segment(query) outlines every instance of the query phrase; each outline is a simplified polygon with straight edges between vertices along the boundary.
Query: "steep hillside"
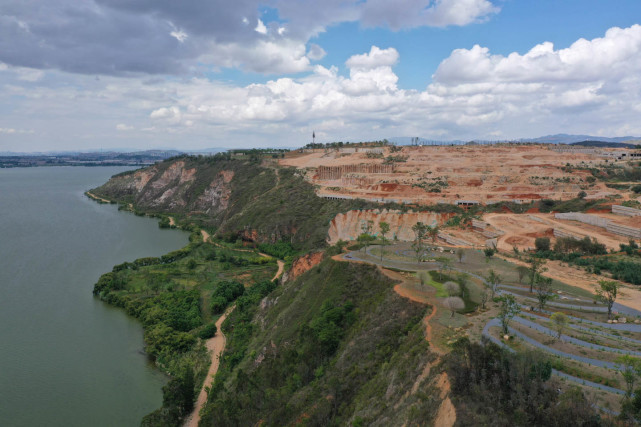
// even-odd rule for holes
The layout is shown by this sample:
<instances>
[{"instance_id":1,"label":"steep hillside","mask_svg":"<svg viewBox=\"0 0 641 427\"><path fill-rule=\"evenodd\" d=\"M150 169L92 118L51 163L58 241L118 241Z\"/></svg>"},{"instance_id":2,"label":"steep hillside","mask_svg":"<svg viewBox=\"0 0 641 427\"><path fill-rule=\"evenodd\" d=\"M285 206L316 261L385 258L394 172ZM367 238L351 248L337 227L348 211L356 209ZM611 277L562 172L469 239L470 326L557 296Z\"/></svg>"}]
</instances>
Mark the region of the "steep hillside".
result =
<instances>
[{"instance_id":1,"label":"steep hillside","mask_svg":"<svg viewBox=\"0 0 641 427\"><path fill-rule=\"evenodd\" d=\"M292 168L269 168L248 160L232 160L220 156L206 157L182 156L146 168L113 176L106 184L91 191L94 195L125 204L131 204L135 211L154 214L168 214L217 231L218 235L234 240L236 236L261 242L290 241L297 249L309 249L324 245L331 219L338 213L373 206L367 202L351 200L328 200L317 197L312 186L302 178L301 173Z\"/></svg>"},{"instance_id":2,"label":"steep hillside","mask_svg":"<svg viewBox=\"0 0 641 427\"><path fill-rule=\"evenodd\" d=\"M429 361L434 359L425 340L423 318L427 307L399 297L393 290L393 284L372 266L338 262L328 259L296 279L285 283L261 300L239 299L235 310L222 328L230 339L200 425L257 425L272 426L302 423L308 425L427 425L440 405L439 393L434 391L432 381L434 375L421 375Z\"/></svg>"}]
</instances>

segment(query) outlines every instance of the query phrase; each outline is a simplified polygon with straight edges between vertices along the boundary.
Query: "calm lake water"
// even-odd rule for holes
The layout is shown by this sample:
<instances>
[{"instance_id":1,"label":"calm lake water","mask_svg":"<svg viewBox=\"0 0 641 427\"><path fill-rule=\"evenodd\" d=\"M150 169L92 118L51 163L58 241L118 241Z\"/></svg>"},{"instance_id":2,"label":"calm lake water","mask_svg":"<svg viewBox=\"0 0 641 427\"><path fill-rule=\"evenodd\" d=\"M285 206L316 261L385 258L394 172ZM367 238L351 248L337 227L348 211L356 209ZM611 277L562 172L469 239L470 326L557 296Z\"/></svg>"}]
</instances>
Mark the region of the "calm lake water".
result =
<instances>
[{"instance_id":1,"label":"calm lake water","mask_svg":"<svg viewBox=\"0 0 641 427\"><path fill-rule=\"evenodd\" d=\"M82 192L103 183L110 177L126 168L53 167L49 168L0 169L0 426L137 426L144 415L159 407L162 401L161 387L167 379L149 363L143 353L142 326L123 311L108 306L92 296L93 286L101 274L110 271L115 264L147 256L158 256L182 247L188 242L188 234L180 231L159 229L156 220L117 211L116 205L101 205L88 199Z\"/></svg>"}]
</instances>

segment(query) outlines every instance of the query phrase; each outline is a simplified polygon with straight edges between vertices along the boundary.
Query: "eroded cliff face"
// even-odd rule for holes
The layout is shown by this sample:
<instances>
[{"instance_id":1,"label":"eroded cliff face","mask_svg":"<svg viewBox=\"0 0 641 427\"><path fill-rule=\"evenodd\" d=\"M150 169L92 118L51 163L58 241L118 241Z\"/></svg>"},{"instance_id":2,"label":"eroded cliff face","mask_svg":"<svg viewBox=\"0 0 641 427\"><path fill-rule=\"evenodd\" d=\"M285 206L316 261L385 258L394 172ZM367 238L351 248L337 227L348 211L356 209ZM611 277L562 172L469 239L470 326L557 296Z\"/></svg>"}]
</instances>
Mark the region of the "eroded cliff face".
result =
<instances>
[{"instance_id":1,"label":"eroded cliff face","mask_svg":"<svg viewBox=\"0 0 641 427\"><path fill-rule=\"evenodd\" d=\"M412 228L418 221L430 226L444 224L453 214L444 213L422 212L413 212L403 213L398 211L376 210L353 210L343 214L339 214L331 221L328 236L328 243L333 245L340 240L355 240L362 232L362 226L371 220L373 223L372 231L374 235L380 236L380 222L387 222L390 226L390 232L385 236L391 240L395 238L402 241L411 241L415 238Z\"/></svg>"},{"instance_id":2,"label":"eroded cliff face","mask_svg":"<svg viewBox=\"0 0 641 427\"><path fill-rule=\"evenodd\" d=\"M99 192L108 197L119 200L124 196L139 209L197 212L212 214L227 209L232 190L231 184L235 171L223 170L216 173L200 174L197 167L187 165L185 161L179 160L167 164L160 164L128 174L113 177L109 182L99 188Z\"/></svg>"}]
</instances>

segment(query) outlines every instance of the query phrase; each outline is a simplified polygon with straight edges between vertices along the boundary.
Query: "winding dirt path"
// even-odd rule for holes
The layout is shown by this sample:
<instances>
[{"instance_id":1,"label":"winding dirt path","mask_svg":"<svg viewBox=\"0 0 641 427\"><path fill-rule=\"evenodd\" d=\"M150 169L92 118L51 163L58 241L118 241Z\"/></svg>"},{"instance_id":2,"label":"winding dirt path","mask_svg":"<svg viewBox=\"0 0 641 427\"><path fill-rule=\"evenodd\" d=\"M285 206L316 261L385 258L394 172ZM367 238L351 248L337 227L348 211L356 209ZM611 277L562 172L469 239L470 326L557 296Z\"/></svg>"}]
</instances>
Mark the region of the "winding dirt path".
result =
<instances>
[{"instance_id":1,"label":"winding dirt path","mask_svg":"<svg viewBox=\"0 0 641 427\"><path fill-rule=\"evenodd\" d=\"M221 329L223 323L227 317L234 309L235 305L231 306L233 307L228 308L222 316L216 321L217 332L215 336L206 341L206 347L212 353L211 364L202 388L200 392L192 414L187 418L184 424L185 427L197 427L201 418L200 413L207 400L207 390L211 387L215 375L219 367L219 361L226 344L226 338ZM272 279L272 282L276 280L283 274L285 264L282 260L277 260L278 267L278 271ZM210 236L206 231L201 230L204 241L208 241ZM269 255L262 254L264 257Z\"/></svg>"},{"instance_id":2,"label":"winding dirt path","mask_svg":"<svg viewBox=\"0 0 641 427\"><path fill-rule=\"evenodd\" d=\"M276 280L283 274L284 270L285 263L283 261L279 260L277 260L278 270L275 275L271 280L272 282Z\"/></svg>"},{"instance_id":3,"label":"winding dirt path","mask_svg":"<svg viewBox=\"0 0 641 427\"><path fill-rule=\"evenodd\" d=\"M208 350L212 352L212 361L205 380L192 413L186 420L184 424L185 427L197 427L201 418L200 413L207 400L207 390L211 387L215 375L219 367L220 356L224 350L226 343L226 337L222 332L221 327L226 318L235 309L235 304L225 311L225 313L216 321L217 332L215 336L206 341L206 346Z\"/></svg>"},{"instance_id":4,"label":"winding dirt path","mask_svg":"<svg viewBox=\"0 0 641 427\"><path fill-rule=\"evenodd\" d=\"M175 226L176 224L176 223L173 217L169 216L168 219L169 217L169 222L170 226Z\"/></svg>"},{"instance_id":5,"label":"winding dirt path","mask_svg":"<svg viewBox=\"0 0 641 427\"><path fill-rule=\"evenodd\" d=\"M210 234L206 231L202 229L201 228L201 233L203 238L203 242L209 242L210 236Z\"/></svg>"}]
</instances>

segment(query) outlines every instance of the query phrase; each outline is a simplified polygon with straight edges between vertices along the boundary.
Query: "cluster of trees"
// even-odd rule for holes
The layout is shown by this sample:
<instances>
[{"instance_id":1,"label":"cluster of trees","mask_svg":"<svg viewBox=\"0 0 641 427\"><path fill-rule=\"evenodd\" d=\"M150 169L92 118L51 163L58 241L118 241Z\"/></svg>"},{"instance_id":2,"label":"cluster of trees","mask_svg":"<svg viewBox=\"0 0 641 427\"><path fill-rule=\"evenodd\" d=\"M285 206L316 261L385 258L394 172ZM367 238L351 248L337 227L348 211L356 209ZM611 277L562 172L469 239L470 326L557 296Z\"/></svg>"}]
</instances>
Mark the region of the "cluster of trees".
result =
<instances>
[{"instance_id":1,"label":"cluster of trees","mask_svg":"<svg viewBox=\"0 0 641 427\"><path fill-rule=\"evenodd\" d=\"M303 148L310 149L337 148L348 147L358 146L356 147L369 146L387 146L391 144L387 139L384 139L379 141L357 142L342 142L344 141L321 143L310 143L306 144Z\"/></svg>"},{"instance_id":2,"label":"cluster of trees","mask_svg":"<svg viewBox=\"0 0 641 427\"><path fill-rule=\"evenodd\" d=\"M146 427L171 427L181 425L184 418L190 414L194 407L195 394L194 373L193 367L188 364L184 364L178 373L171 378L167 385L163 386L163 407L145 416L141 422L141 426Z\"/></svg>"},{"instance_id":3,"label":"cluster of trees","mask_svg":"<svg viewBox=\"0 0 641 427\"><path fill-rule=\"evenodd\" d=\"M291 257L295 256L298 252L292 245L289 241L282 240L275 243L262 243L258 245L258 249L262 252L280 259L284 259L287 257Z\"/></svg>"},{"instance_id":4,"label":"cluster of trees","mask_svg":"<svg viewBox=\"0 0 641 427\"><path fill-rule=\"evenodd\" d=\"M452 384L452 392L457 403L457 420L464 425L550 425L558 426L571 425L598 426L604 424L597 412L579 389L575 387L559 394L557 385L550 379L552 370L550 362L540 353L530 352L518 354L511 353L490 342L472 343L466 337L454 344L452 352L445 357L445 365Z\"/></svg>"},{"instance_id":5,"label":"cluster of trees","mask_svg":"<svg viewBox=\"0 0 641 427\"><path fill-rule=\"evenodd\" d=\"M113 267L112 272L119 272L125 270L136 270L141 267L156 265L170 264L186 257L192 252L196 245L187 245L187 247L171 252L160 257L147 257L138 259L133 262L124 262Z\"/></svg>"},{"instance_id":6,"label":"cluster of trees","mask_svg":"<svg viewBox=\"0 0 641 427\"><path fill-rule=\"evenodd\" d=\"M222 314L231 302L235 300L245 292L245 288L243 284L233 281L220 281L217 285L212 294L210 306L212 314Z\"/></svg>"},{"instance_id":7,"label":"cluster of trees","mask_svg":"<svg viewBox=\"0 0 641 427\"><path fill-rule=\"evenodd\" d=\"M548 238L537 238L535 242L537 251L535 257L563 261L581 267L585 267L590 271L600 275L602 271L609 271L614 279L641 286L641 263L623 259L617 259L607 255L607 250L604 244L599 243L596 239L585 238L581 239L569 238L558 238L552 251L550 248L550 242ZM631 241L628 245L621 244L621 250L627 254L633 256L639 253L637 242Z\"/></svg>"},{"instance_id":8,"label":"cluster of trees","mask_svg":"<svg viewBox=\"0 0 641 427\"><path fill-rule=\"evenodd\" d=\"M430 226L425 224L421 222L417 222L412 228L415 236L414 240L412 244L412 248L416 255L417 262L422 262L425 258L427 248L426 245L426 240L428 237L432 240L432 244L435 244L439 231L440 231L438 226Z\"/></svg>"}]
</instances>

